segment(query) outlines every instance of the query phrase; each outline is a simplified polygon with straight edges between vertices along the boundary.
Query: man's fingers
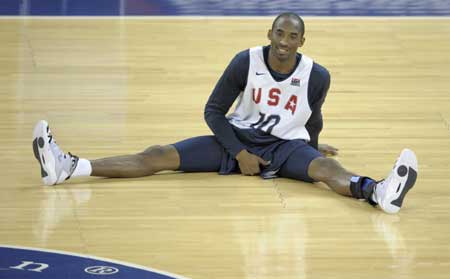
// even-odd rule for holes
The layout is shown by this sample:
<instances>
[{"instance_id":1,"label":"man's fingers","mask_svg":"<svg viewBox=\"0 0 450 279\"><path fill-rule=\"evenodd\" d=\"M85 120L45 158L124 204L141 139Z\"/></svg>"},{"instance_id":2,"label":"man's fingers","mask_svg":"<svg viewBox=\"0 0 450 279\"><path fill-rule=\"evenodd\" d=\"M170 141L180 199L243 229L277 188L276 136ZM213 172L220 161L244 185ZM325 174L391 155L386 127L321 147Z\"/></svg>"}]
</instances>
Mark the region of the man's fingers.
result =
<instances>
[{"instance_id":1,"label":"man's fingers","mask_svg":"<svg viewBox=\"0 0 450 279\"><path fill-rule=\"evenodd\" d=\"M246 168L247 169L245 169L241 172L245 175L251 175L251 170L250 170Z\"/></svg>"},{"instance_id":2,"label":"man's fingers","mask_svg":"<svg viewBox=\"0 0 450 279\"><path fill-rule=\"evenodd\" d=\"M271 162L270 161L266 161L263 159L259 157L258 158L259 163L265 166L270 165Z\"/></svg>"},{"instance_id":3,"label":"man's fingers","mask_svg":"<svg viewBox=\"0 0 450 279\"><path fill-rule=\"evenodd\" d=\"M250 176L254 175L258 173L259 173L259 166L255 167L257 168L251 167L240 167L241 172L243 175Z\"/></svg>"},{"instance_id":4,"label":"man's fingers","mask_svg":"<svg viewBox=\"0 0 450 279\"><path fill-rule=\"evenodd\" d=\"M330 145L325 145L325 148L324 149L325 153L332 155L337 155L338 151L338 149Z\"/></svg>"},{"instance_id":5,"label":"man's fingers","mask_svg":"<svg viewBox=\"0 0 450 279\"><path fill-rule=\"evenodd\" d=\"M249 168L244 171L243 172L244 175L247 175L252 176L257 174L260 173L259 166L254 168Z\"/></svg>"},{"instance_id":6,"label":"man's fingers","mask_svg":"<svg viewBox=\"0 0 450 279\"><path fill-rule=\"evenodd\" d=\"M251 175L254 175L259 173L260 171L259 165L255 165L257 166L253 166L251 170Z\"/></svg>"},{"instance_id":7,"label":"man's fingers","mask_svg":"<svg viewBox=\"0 0 450 279\"><path fill-rule=\"evenodd\" d=\"M260 173L260 165L266 166L270 164L270 160L269 162L256 155L252 154L249 153L248 155L243 157L241 156L239 160L239 167L241 171L242 174L247 175L255 175Z\"/></svg>"},{"instance_id":8,"label":"man's fingers","mask_svg":"<svg viewBox=\"0 0 450 279\"><path fill-rule=\"evenodd\" d=\"M330 150L331 150L335 152L337 152L339 149L333 146L328 146Z\"/></svg>"}]
</instances>

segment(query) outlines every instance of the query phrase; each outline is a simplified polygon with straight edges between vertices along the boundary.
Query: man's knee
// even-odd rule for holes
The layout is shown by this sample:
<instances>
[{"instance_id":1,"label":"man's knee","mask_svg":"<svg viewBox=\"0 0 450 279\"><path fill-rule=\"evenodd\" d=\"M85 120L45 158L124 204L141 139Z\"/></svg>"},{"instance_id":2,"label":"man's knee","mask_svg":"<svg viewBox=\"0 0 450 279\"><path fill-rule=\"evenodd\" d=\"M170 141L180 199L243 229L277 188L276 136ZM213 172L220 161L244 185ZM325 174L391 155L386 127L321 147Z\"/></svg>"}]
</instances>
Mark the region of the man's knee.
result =
<instances>
[{"instance_id":1,"label":"man's knee","mask_svg":"<svg viewBox=\"0 0 450 279\"><path fill-rule=\"evenodd\" d=\"M155 145L147 148L143 151L137 154L148 157L146 156L159 156L163 155L165 151L164 152L164 147L160 145Z\"/></svg>"},{"instance_id":2,"label":"man's knee","mask_svg":"<svg viewBox=\"0 0 450 279\"><path fill-rule=\"evenodd\" d=\"M156 160L164 155L164 150L162 146L158 145L154 145L147 148L143 151L136 154L136 159L137 157L138 161L142 168L146 170L146 175L150 175L154 173L155 173L154 166L154 164L155 160Z\"/></svg>"},{"instance_id":3,"label":"man's knee","mask_svg":"<svg viewBox=\"0 0 450 279\"><path fill-rule=\"evenodd\" d=\"M165 146L158 145L154 145L137 154L141 158L143 165L144 165L153 172L157 172L163 170L174 170L178 169L180 161L178 152L173 145L163 145Z\"/></svg>"}]
</instances>

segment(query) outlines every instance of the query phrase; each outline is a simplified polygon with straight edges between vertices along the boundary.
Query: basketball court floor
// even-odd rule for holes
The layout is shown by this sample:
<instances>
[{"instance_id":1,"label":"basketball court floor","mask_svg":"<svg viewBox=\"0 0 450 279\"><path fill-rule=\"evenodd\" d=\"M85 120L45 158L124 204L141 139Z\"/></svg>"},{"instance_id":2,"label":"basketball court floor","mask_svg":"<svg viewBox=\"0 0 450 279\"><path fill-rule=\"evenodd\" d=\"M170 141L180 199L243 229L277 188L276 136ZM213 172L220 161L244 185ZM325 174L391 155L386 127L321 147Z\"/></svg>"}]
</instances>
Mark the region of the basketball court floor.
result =
<instances>
[{"instance_id":1,"label":"basketball court floor","mask_svg":"<svg viewBox=\"0 0 450 279\"><path fill-rule=\"evenodd\" d=\"M189 137L211 133L203 120L203 108L214 85L229 62L237 52L253 46L268 44L266 35L273 18L152 18L54 19L24 18L0 19L0 170L1 174L0 215L0 244L67 251L124 261L194 278L449 278L450 270L450 72L450 19L360 18L306 18L306 44L301 51L329 69L332 83L323 111L325 124L319 141L339 148L338 161L354 172L380 179L389 173L400 151L406 147L415 151L419 161L419 175L416 185L409 193L399 214L389 215L365 203L337 195L321 183L311 184L285 179L266 180L238 175L223 176L213 173L181 173L165 172L150 177L135 179L82 178L52 187L43 186L31 146L33 125L42 118L48 121L58 143L64 150L88 159L139 152L151 145L172 143Z\"/></svg>"}]
</instances>

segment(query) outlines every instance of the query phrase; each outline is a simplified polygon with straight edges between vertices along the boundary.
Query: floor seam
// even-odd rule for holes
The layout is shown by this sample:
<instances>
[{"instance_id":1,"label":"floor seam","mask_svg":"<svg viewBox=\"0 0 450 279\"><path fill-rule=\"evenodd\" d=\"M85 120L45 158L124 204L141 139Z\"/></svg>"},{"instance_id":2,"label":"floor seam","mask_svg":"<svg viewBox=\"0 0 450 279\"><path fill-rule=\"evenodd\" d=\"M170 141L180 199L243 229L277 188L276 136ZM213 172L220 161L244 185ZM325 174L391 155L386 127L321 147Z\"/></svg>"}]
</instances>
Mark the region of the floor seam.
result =
<instances>
[{"instance_id":1,"label":"floor seam","mask_svg":"<svg viewBox=\"0 0 450 279\"><path fill-rule=\"evenodd\" d=\"M272 179L273 181L273 183L274 189L279 200L281 204L284 209L286 208L286 203L285 198L281 192L279 188L278 183L277 184L276 179Z\"/></svg>"}]
</instances>

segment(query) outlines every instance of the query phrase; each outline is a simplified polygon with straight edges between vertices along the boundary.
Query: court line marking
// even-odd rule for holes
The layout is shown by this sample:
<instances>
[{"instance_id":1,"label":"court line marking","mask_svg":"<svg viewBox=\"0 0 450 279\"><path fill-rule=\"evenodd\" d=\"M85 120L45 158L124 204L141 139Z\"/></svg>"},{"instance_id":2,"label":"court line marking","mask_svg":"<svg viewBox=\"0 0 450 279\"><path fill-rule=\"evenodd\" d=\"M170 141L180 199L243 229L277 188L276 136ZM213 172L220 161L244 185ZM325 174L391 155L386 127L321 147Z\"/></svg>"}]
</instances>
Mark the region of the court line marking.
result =
<instances>
[{"instance_id":1,"label":"court line marking","mask_svg":"<svg viewBox=\"0 0 450 279\"><path fill-rule=\"evenodd\" d=\"M179 279L190 279L190 278L160 270L147 267L122 261L105 258L82 254L57 250L37 248L30 247L20 246L0 245L0 248L9 248L14 249L27 250L43 252L54 253L59 254L79 257L112 263L135 268L156 273L163 275L170 276Z\"/></svg>"}]
</instances>

